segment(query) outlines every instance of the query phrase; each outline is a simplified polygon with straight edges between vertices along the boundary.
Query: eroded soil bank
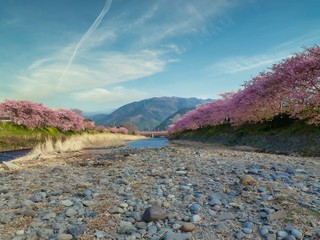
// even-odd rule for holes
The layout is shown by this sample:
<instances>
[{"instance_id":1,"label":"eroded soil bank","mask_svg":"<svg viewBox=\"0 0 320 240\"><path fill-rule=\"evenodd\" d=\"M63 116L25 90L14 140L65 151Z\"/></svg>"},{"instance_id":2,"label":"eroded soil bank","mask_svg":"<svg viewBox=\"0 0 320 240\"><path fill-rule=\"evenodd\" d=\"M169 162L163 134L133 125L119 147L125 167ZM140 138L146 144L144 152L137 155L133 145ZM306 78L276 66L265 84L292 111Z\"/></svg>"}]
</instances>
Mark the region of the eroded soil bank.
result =
<instances>
[{"instance_id":1,"label":"eroded soil bank","mask_svg":"<svg viewBox=\"0 0 320 240\"><path fill-rule=\"evenodd\" d=\"M316 239L320 237L320 175L319 158L281 155L242 151L209 144L175 142L164 148L156 149L130 150L110 149L102 153L93 153L77 152L40 157L31 161L16 161L9 171L2 164L0 183L0 239L155 239L306 239ZM157 213L153 213L152 220L146 217L145 210L151 206L158 206Z\"/></svg>"}]
</instances>

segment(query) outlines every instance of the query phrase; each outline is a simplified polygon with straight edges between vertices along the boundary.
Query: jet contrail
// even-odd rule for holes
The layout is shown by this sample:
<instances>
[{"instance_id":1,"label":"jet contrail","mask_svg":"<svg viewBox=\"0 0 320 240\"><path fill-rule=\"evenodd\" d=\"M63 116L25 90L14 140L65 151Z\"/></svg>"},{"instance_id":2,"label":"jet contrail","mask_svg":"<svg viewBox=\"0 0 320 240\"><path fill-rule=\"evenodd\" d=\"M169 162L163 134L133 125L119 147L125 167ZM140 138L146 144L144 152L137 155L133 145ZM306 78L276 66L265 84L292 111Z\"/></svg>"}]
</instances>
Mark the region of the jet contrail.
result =
<instances>
[{"instance_id":1,"label":"jet contrail","mask_svg":"<svg viewBox=\"0 0 320 240\"><path fill-rule=\"evenodd\" d=\"M94 22L90 27L85 33L80 40L76 46L69 60L62 73L60 77L58 87L69 69L79 49L85 40L87 40L93 32L97 29L104 17L107 13L109 10L111 6L112 0L107 0L101 12Z\"/></svg>"}]
</instances>

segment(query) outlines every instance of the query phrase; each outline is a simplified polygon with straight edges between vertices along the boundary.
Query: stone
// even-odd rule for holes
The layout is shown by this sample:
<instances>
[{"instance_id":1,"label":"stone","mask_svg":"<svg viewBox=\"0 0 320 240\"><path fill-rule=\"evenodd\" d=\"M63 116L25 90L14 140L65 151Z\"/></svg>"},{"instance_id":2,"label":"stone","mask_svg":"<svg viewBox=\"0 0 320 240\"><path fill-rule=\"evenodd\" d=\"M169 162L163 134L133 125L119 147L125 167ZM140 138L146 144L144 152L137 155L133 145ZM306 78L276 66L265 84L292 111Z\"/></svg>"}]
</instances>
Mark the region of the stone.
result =
<instances>
[{"instance_id":1,"label":"stone","mask_svg":"<svg viewBox=\"0 0 320 240\"><path fill-rule=\"evenodd\" d=\"M153 206L146 209L145 210L142 217L144 221L148 222L160 220L164 220L167 216L167 214L165 210L160 207L156 206Z\"/></svg>"},{"instance_id":2,"label":"stone","mask_svg":"<svg viewBox=\"0 0 320 240\"><path fill-rule=\"evenodd\" d=\"M269 232L270 231L266 228L261 228L260 231L259 231L262 236L266 236Z\"/></svg>"},{"instance_id":3,"label":"stone","mask_svg":"<svg viewBox=\"0 0 320 240\"><path fill-rule=\"evenodd\" d=\"M109 213L114 214L121 214L125 212L125 210L117 206L113 206L109 211Z\"/></svg>"},{"instance_id":4,"label":"stone","mask_svg":"<svg viewBox=\"0 0 320 240\"><path fill-rule=\"evenodd\" d=\"M291 235L295 236L297 239L302 239L303 235L299 230L294 229L291 231Z\"/></svg>"},{"instance_id":5,"label":"stone","mask_svg":"<svg viewBox=\"0 0 320 240\"><path fill-rule=\"evenodd\" d=\"M66 216L71 217L76 216L78 213L75 209L71 208L69 208L66 212Z\"/></svg>"},{"instance_id":6,"label":"stone","mask_svg":"<svg viewBox=\"0 0 320 240\"><path fill-rule=\"evenodd\" d=\"M20 213L22 216L28 216L32 217L36 216L37 212L36 214L36 211L35 211L30 208L25 208L21 210Z\"/></svg>"},{"instance_id":7,"label":"stone","mask_svg":"<svg viewBox=\"0 0 320 240\"><path fill-rule=\"evenodd\" d=\"M288 234L286 233L288 232L282 231L281 230L277 232L277 236L281 238L285 238Z\"/></svg>"},{"instance_id":8,"label":"stone","mask_svg":"<svg viewBox=\"0 0 320 240\"><path fill-rule=\"evenodd\" d=\"M11 221L11 217L7 215L3 215L5 216L0 216L0 223L2 224L6 224L10 222Z\"/></svg>"},{"instance_id":9,"label":"stone","mask_svg":"<svg viewBox=\"0 0 320 240\"><path fill-rule=\"evenodd\" d=\"M197 222L201 221L201 217L198 215L192 215L190 219L190 222Z\"/></svg>"},{"instance_id":10,"label":"stone","mask_svg":"<svg viewBox=\"0 0 320 240\"><path fill-rule=\"evenodd\" d=\"M29 199L27 199L21 202L21 204L22 207L29 207L35 204L34 203L34 202Z\"/></svg>"},{"instance_id":11,"label":"stone","mask_svg":"<svg viewBox=\"0 0 320 240\"><path fill-rule=\"evenodd\" d=\"M180 227L181 231L188 232L192 232L196 227L194 224L186 222L183 222L181 228Z\"/></svg>"},{"instance_id":12,"label":"stone","mask_svg":"<svg viewBox=\"0 0 320 240\"><path fill-rule=\"evenodd\" d=\"M251 185L253 186L257 184L257 181L250 175L245 175L240 178L240 182L238 182L242 185Z\"/></svg>"},{"instance_id":13,"label":"stone","mask_svg":"<svg viewBox=\"0 0 320 240\"><path fill-rule=\"evenodd\" d=\"M39 194L37 193L33 195L30 197L30 200L33 202L40 202L42 200L42 196Z\"/></svg>"},{"instance_id":14,"label":"stone","mask_svg":"<svg viewBox=\"0 0 320 240\"><path fill-rule=\"evenodd\" d=\"M198 214L200 212L201 208L202 207L198 204L193 204L189 206L189 209L192 214Z\"/></svg>"},{"instance_id":15,"label":"stone","mask_svg":"<svg viewBox=\"0 0 320 240\"><path fill-rule=\"evenodd\" d=\"M235 218L235 216L230 212L224 212L217 216L217 219L222 221L227 220L231 220Z\"/></svg>"},{"instance_id":16,"label":"stone","mask_svg":"<svg viewBox=\"0 0 320 240\"><path fill-rule=\"evenodd\" d=\"M287 235L284 239L285 240L296 240L297 238L295 236L291 235Z\"/></svg>"},{"instance_id":17,"label":"stone","mask_svg":"<svg viewBox=\"0 0 320 240\"><path fill-rule=\"evenodd\" d=\"M67 233L71 234L75 237L77 237L83 234L87 229L85 225L79 225L75 226L69 226L66 231Z\"/></svg>"},{"instance_id":18,"label":"stone","mask_svg":"<svg viewBox=\"0 0 320 240\"><path fill-rule=\"evenodd\" d=\"M37 236L41 239L50 239L48 238L54 234L54 233L52 229L42 229L38 231L37 232Z\"/></svg>"},{"instance_id":19,"label":"stone","mask_svg":"<svg viewBox=\"0 0 320 240\"><path fill-rule=\"evenodd\" d=\"M163 240L190 240L192 236L191 234L178 233L174 233L172 232L170 233L166 233L163 238Z\"/></svg>"},{"instance_id":20,"label":"stone","mask_svg":"<svg viewBox=\"0 0 320 240\"><path fill-rule=\"evenodd\" d=\"M249 234L253 232L253 230L249 228L242 228L242 230L245 234Z\"/></svg>"},{"instance_id":21,"label":"stone","mask_svg":"<svg viewBox=\"0 0 320 240\"><path fill-rule=\"evenodd\" d=\"M73 239L73 235L69 234L67 234L61 233L63 234L58 234L56 238L58 240L69 240Z\"/></svg>"},{"instance_id":22,"label":"stone","mask_svg":"<svg viewBox=\"0 0 320 240\"><path fill-rule=\"evenodd\" d=\"M61 203L61 205L69 207L73 205L73 202L69 200L62 200Z\"/></svg>"},{"instance_id":23,"label":"stone","mask_svg":"<svg viewBox=\"0 0 320 240\"><path fill-rule=\"evenodd\" d=\"M283 210L279 210L279 211L272 213L267 216L267 219L269 222L285 218L287 215L285 211Z\"/></svg>"}]
</instances>

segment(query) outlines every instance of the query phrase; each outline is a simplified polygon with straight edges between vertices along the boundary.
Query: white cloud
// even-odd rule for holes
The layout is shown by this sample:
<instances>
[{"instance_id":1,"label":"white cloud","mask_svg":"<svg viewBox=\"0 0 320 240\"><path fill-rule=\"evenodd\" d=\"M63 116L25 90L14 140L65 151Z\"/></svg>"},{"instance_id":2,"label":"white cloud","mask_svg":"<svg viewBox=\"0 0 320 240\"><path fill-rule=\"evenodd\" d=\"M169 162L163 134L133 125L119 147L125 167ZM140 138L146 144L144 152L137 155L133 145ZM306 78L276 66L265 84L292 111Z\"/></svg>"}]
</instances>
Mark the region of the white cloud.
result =
<instances>
[{"instance_id":1,"label":"white cloud","mask_svg":"<svg viewBox=\"0 0 320 240\"><path fill-rule=\"evenodd\" d=\"M162 72L167 62L161 58L162 54L161 52L149 50L145 50L140 52L130 53L109 52L99 53L87 53L87 55L81 57L81 63L75 62L70 67L68 71L65 75L63 81L59 82L59 78L64 67L59 59L48 59L39 60L32 64L25 76L19 76L19 83L13 82L13 87L20 96L29 97L32 99L37 98L48 98L52 97L57 93L70 93L89 88L100 88L112 84L131 81L158 73Z\"/></svg>"},{"instance_id":2,"label":"white cloud","mask_svg":"<svg viewBox=\"0 0 320 240\"><path fill-rule=\"evenodd\" d=\"M72 96L76 101L83 102L88 102L96 104L103 104L124 103L144 98L148 95L144 92L136 89L127 89L123 87L119 86L121 87L116 87L110 90L109 90L102 88L96 88L81 92L73 93Z\"/></svg>"}]
</instances>

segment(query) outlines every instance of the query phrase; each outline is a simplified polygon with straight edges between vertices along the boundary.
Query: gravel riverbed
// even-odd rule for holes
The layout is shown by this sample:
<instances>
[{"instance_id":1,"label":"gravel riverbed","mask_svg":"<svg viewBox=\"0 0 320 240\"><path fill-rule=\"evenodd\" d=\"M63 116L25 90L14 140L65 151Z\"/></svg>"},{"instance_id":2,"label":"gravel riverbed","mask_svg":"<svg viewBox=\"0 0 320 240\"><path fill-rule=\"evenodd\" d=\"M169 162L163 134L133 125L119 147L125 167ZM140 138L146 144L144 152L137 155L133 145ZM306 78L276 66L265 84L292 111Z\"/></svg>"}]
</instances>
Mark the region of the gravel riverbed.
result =
<instances>
[{"instance_id":1,"label":"gravel riverbed","mask_svg":"<svg viewBox=\"0 0 320 240\"><path fill-rule=\"evenodd\" d=\"M125 240L144 239L184 240L191 239L266 239L271 240L320 239L320 175L319 158L279 155L235 150L208 144L175 142L166 147L157 149L112 149L97 153L81 152L54 155L47 157L41 156L30 161L14 161L14 165L0 165L0 239L28 240L49 239L63 240L74 239L121 239Z\"/></svg>"}]
</instances>

